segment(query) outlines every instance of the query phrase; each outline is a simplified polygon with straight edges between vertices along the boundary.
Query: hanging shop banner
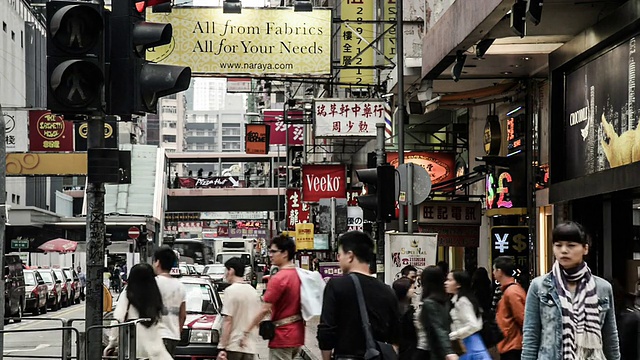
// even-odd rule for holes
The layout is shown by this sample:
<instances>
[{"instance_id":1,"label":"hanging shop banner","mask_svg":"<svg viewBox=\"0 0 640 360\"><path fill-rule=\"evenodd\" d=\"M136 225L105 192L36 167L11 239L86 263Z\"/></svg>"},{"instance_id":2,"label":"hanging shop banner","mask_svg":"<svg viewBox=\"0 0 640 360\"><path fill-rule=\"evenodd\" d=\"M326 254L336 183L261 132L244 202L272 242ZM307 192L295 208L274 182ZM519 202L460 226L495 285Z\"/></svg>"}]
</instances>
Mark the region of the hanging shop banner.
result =
<instances>
[{"instance_id":1,"label":"hanging shop banner","mask_svg":"<svg viewBox=\"0 0 640 360\"><path fill-rule=\"evenodd\" d=\"M250 74L263 76L267 74L290 75L329 75L331 68L331 9L314 9L312 16L302 16L291 9L261 8L243 8L241 14L225 14L222 8L174 8L171 13L154 13L148 10L145 21L173 24L173 37L171 43L147 51L147 60L171 65L190 66L194 75L201 74Z\"/></svg>"},{"instance_id":2,"label":"hanging shop banner","mask_svg":"<svg viewBox=\"0 0 640 360\"><path fill-rule=\"evenodd\" d=\"M55 152L74 151L73 124L71 121L65 121L61 116L57 116L46 110L31 110L29 113L29 135L30 151Z\"/></svg>"},{"instance_id":3,"label":"hanging shop banner","mask_svg":"<svg viewBox=\"0 0 640 360\"><path fill-rule=\"evenodd\" d=\"M315 127L315 135L317 138L328 137L376 137L376 123L385 123L384 116L385 111L384 100L366 100L368 101L346 99L318 99L314 101Z\"/></svg>"},{"instance_id":4,"label":"hanging shop banner","mask_svg":"<svg viewBox=\"0 0 640 360\"><path fill-rule=\"evenodd\" d=\"M374 77L375 53L372 46L360 54L367 46L374 41L375 28L375 24L371 22L365 23L362 21L371 21L376 20L375 16L376 12L376 0L341 0L340 5L341 18L342 22L340 25L341 30L340 47L340 65L348 68L341 69L339 74L341 83L354 84L347 87L355 87L359 84L367 85L374 84Z\"/></svg>"},{"instance_id":5,"label":"hanging shop banner","mask_svg":"<svg viewBox=\"0 0 640 360\"><path fill-rule=\"evenodd\" d=\"M480 226L471 225L467 226L463 225L434 225L429 224L425 225L418 225L419 232L428 233L438 233L438 246L459 247L479 247L479 238Z\"/></svg>"},{"instance_id":6,"label":"hanging shop banner","mask_svg":"<svg viewBox=\"0 0 640 360\"><path fill-rule=\"evenodd\" d=\"M295 225L296 236L295 234L296 244L296 250L310 250L314 249L314 223L299 223Z\"/></svg>"},{"instance_id":7,"label":"hanging shop banner","mask_svg":"<svg viewBox=\"0 0 640 360\"><path fill-rule=\"evenodd\" d=\"M263 124L246 124L246 134L245 138L246 144L245 146L247 154L268 154L269 147L270 143L269 142L270 126Z\"/></svg>"},{"instance_id":8,"label":"hanging shop banner","mask_svg":"<svg viewBox=\"0 0 640 360\"><path fill-rule=\"evenodd\" d=\"M438 235L434 233L415 233L410 235L405 233L385 233L385 282L390 285L397 279L401 277L400 271L406 266L411 265L420 270L427 266L436 264Z\"/></svg>"},{"instance_id":9,"label":"hanging shop banner","mask_svg":"<svg viewBox=\"0 0 640 360\"><path fill-rule=\"evenodd\" d=\"M440 224L465 225L480 225L482 219L480 202L461 202L439 201L428 201L421 204L419 207L418 221L421 223Z\"/></svg>"},{"instance_id":10,"label":"hanging shop banner","mask_svg":"<svg viewBox=\"0 0 640 360\"><path fill-rule=\"evenodd\" d=\"M304 137L304 124L292 124L292 122L301 122L303 118L303 111L287 111L288 124L285 123L284 118L284 110L263 110L263 119L265 124L269 125L270 129L270 145L287 145L292 146L299 145L303 145ZM287 136L288 138L288 145L287 142Z\"/></svg>"},{"instance_id":11,"label":"hanging shop banner","mask_svg":"<svg viewBox=\"0 0 640 360\"><path fill-rule=\"evenodd\" d=\"M637 52L635 36L575 70L566 76L565 111L565 132L566 160L563 165L566 172L566 179L571 179L632 163L640 160L640 135L637 99L640 97L640 93L635 84L640 81L636 65Z\"/></svg>"},{"instance_id":12,"label":"hanging shop banner","mask_svg":"<svg viewBox=\"0 0 640 360\"><path fill-rule=\"evenodd\" d=\"M239 178L235 176L230 176L226 177L222 176L223 177L199 177L195 178L189 177L178 177L180 188L230 188L245 187L244 180L239 180Z\"/></svg>"},{"instance_id":13,"label":"hanging shop banner","mask_svg":"<svg viewBox=\"0 0 640 360\"><path fill-rule=\"evenodd\" d=\"M5 123L5 144L7 153L24 152L28 152L28 112L24 110L3 110L3 116Z\"/></svg>"},{"instance_id":14,"label":"hanging shop banner","mask_svg":"<svg viewBox=\"0 0 640 360\"><path fill-rule=\"evenodd\" d=\"M116 120L106 120L104 126L104 136L105 140L104 147L107 148L118 148L118 129ZM75 151L87 151L88 122L83 122L81 123L74 123L75 135Z\"/></svg>"},{"instance_id":15,"label":"hanging shop banner","mask_svg":"<svg viewBox=\"0 0 640 360\"><path fill-rule=\"evenodd\" d=\"M455 178L455 173L456 165L454 153L438 152L409 152L405 154L404 159L405 163L411 163L422 166L429 174L433 185ZM397 152L389 152L387 155L387 161L392 165L396 167L398 166L398 156Z\"/></svg>"},{"instance_id":16,"label":"hanging shop banner","mask_svg":"<svg viewBox=\"0 0 640 360\"><path fill-rule=\"evenodd\" d=\"M302 194L300 189L294 188L288 188L286 191L286 200L287 230L295 230L298 223L308 223L310 218L310 207L307 203L302 201Z\"/></svg>"},{"instance_id":17,"label":"hanging shop banner","mask_svg":"<svg viewBox=\"0 0 640 360\"><path fill-rule=\"evenodd\" d=\"M337 165L302 165L302 184L303 186L302 197L305 202L318 202L322 199L328 199L333 198L342 199L346 199L346 188L347 184L346 177L346 168L344 164Z\"/></svg>"},{"instance_id":18,"label":"hanging shop banner","mask_svg":"<svg viewBox=\"0 0 640 360\"><path fill-rule=\"evenodd\" d=\"M490 229L491 242L491 249L492 261L501 256L508 256L513 258L518 269L515 277L526 287L528 286L529 275L529 231L528 227L510 226L495 226Z\"/></svg>"},{"instance_id":19,"label":"hanging shop banner","mask_svg":"<svg viewBox=\"0 0 640 360\"><path fill-rule=\"evenodd\" d=\"M364 223L363 219L364 215L363 209L358 206L347 206L347 231L363 231L364 227L363 228Z\"/></svg>"}]
</instances>

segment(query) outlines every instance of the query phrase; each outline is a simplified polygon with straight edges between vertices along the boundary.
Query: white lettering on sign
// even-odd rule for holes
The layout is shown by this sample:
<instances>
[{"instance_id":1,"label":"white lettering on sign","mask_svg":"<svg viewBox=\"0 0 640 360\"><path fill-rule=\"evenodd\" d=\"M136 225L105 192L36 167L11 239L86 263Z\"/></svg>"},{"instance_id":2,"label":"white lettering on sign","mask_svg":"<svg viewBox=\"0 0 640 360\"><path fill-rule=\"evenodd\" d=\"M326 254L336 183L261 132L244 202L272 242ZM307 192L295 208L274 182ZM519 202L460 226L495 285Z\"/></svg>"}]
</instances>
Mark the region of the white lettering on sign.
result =
<instances>
[{"instance_id":1,"label":"white lettering on sign","mask_svg":"<svg viewBox=\"0 0 640 360\"><path fill-rule=\"evenodd\" d=\"M569 120L570 122L570 126L574 126L578 124L588 120L589 110L588 106L571 113L570 114Z\"/></svg>"},{"instance_id":2,"label":"white lettering on sign","mask_svg":"<svg viewBox=\"0 0 640 360\"><path fill-rule=\"evenodd\" d=\"M324 176L320 177L313 174L307 174L305 183L309 191L324 192L336 192L340 190L341 180L341 176L333 177L333 178L328 174Z\"/></svg>"}]
</instances>

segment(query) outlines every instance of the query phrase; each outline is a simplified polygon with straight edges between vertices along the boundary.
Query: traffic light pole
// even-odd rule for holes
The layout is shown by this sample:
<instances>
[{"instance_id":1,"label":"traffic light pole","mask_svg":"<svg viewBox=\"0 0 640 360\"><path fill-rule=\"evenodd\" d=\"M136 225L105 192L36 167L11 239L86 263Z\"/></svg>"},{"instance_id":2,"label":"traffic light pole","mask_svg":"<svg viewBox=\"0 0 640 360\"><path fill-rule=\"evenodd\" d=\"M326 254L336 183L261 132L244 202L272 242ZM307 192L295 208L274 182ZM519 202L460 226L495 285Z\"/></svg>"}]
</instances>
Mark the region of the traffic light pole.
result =
<instances>
[{"instance_id":1,"label":"traffic light pole","mask_svg":"<svg viewBox=\"0 0 640 360\"><path fill-rule=\"evenodd\" d=\"M88 207L86 232L87 246L86 296L85 329L102 324L103 312L103 292L104 250L104 243L106 231L104 208L105 185L101 182L89 182L86 190ZM104 147L104 115L99 113L92 116L89 122L87 140L89 149ZM87 359L100 359L102 355L102 331L94 330L87 334L88 343L87 354Z\"/></svg>"},{"instance_id":2,"label":"traffic light pole","mask_svg":"<svg viewBox=\"0 0 640 360\"><path fill-rule=\"evenodd\" d=\"M376 222L376 228L375 235L377 252L376 250L376 266L379 260L380 264L384 264L385 256L385 246L384 242L385 226L385 222L378 214ZM379 166L386 163L385 148L385 124L381 123L376 123L376 165ZM376 269L378 279L384 282L385 272L380 272ZM376 191L396 191L394 190L388 190L395 188L395 183L384 189L379 189Z\"/></svg>"}]
</instances>

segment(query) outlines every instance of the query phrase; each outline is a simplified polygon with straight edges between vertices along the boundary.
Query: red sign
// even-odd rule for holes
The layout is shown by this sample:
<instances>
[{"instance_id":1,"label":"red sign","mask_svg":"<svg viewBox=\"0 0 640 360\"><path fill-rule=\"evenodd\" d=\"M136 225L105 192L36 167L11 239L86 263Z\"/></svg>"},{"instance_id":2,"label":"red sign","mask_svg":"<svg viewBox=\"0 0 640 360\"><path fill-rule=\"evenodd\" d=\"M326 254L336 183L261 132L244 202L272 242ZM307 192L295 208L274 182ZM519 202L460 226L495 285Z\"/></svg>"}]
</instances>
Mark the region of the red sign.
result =
<instances>
[{"instance_id":1,"label":"red sign","mask_svg":"<svg viewBox=\"0 0 640 360\"><path fill-rule=\"evenodd\" d=\"M74 151L73 131L73 122L63 120L62 116L57 116L48 111L37 110L29 111L29 130L30 151L42 151L51 152Z\"/></svg>"},{"instance_id":2,"label":"red sign","mask_svg":"<svg viewBox=\"0 0 640 360\"><path fill-rule=\"evenodd\" d=\"M302 202L301 189L290 188L286 190L286 216L287 226L288 230L295 230L295 225L298 223L308 223L310 216L310 206L306 202Z\"/></svg>"},{"instance_id":3,"label":"red sign","mask_svg":"<svg viewBox=\"0 0 640 360\"><path fill-rule=\"evenodd\" d=\"M270 127L265 124L246 124L245 148L247 154L268 154L269 146L269 139Z\"/></svg>"},{"instance_id":4,"label":"red sign","mask_svg":"<svg viewBox=\"0 0 640 360\"><path fill-rule=\"evenodd\" d=\"M192 178L190 177L178 178L178 182L181 188L224 188L241 187L245 187L245 183L243 180L239 180L238 177L232 176L227 177L211 177L203 178L205 177Z\"/></svg>"},{"instance_id":5,"label":"red sign","mask_svg":"<svg viewBox=\"0 0 640 360\"><path fill-rule=\"evenodd\" d=\"M345 165L302 165L303 189L302 195L305 202L317 202L321 199L334 198L346 199L347 195L346 187L347 183L346 178L346 169Z\"/></svg>"},{"instance_id":6,"label":"red sign","mask_svg":"<svg viewBox=\"0 0 640 360\"><path fill-rule=\"evenodd\" d=\"M287 139L286 135L288 134L288 145L302 145L304 138L304 124L292 124L292 122L301 122L303 119L303 111L299 110L287 111L288 120L288 124L285 124L284 117L284 110L264 110L264 123L270 126L270 145L287 145Z\"/></svg>"},{"instance_id":7,"label":"red sign","mask_svg":"<svg viewBox=\"0 0 640 360\"><path fill-rule=\"evenodd\" d=\"M404 155L405 163L411 163L422 166L430 175L432 184L437 184L455 178L455 173L456 165L454 153L436 152L409 152ZM392 165L396 167L398 166L398 157L397 152L387 153L387 161Z\"/></svg>"},{"instance_id":8,"label":"red sign","mask_svg":"<svg viewBox=\"0 0 640 360\"><path fill-rule=\"evenodd\" d=\"M128 230L128 234L129 238L133 239L137 239L140 235L140 231L137 227L133 226L135 227L130 227Z\"/></svg>"},{"instance_id":9,"label":"red sign","mask_svg":"<svg viewBox=\"0 0 640 360\"><path fill-rule=\"evenodd\" d=\"M347 206L358 206L357 198L366 194L365 188L364 187L360 189L351 189L347 191Z\"/></svg>"}]
</instances>

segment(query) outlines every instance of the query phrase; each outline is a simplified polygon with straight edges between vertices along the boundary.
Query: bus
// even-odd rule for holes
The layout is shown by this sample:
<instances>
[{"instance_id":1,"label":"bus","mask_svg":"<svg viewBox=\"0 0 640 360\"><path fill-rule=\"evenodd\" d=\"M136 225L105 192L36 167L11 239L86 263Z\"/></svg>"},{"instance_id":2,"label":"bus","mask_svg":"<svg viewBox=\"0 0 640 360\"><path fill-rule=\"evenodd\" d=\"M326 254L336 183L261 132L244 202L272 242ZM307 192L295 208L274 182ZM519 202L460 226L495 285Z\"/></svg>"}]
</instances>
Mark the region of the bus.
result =
<instances>
[{"instance_id":1,"label":"bus","mask_svg":"<svg viewBox=\"0 0 640 360\"><path fill-rule=\"evenodd\" d=\"M180 261L190 264L196 264L204 266L214 262L214 257L213 250L210 244L201 238L191 238L187 239L176 239L173 241L172 248L180 254Z\"/></svg>"}]
</instances>

